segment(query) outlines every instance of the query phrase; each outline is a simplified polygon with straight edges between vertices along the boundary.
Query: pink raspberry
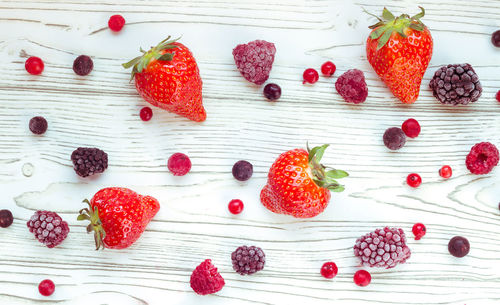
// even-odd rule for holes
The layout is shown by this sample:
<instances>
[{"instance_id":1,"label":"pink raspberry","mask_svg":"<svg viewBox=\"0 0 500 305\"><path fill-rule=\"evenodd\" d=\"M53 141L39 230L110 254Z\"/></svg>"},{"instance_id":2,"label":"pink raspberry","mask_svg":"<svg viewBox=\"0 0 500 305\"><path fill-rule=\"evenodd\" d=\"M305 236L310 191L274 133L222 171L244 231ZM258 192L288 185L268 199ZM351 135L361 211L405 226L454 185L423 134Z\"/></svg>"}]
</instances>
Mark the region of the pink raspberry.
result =
<instances>
[{"instance_id":1,"label":"pink raspberry","mask_svg":"<svg viewBox=\"0 0 500 305\"><path fill-rule=\"evenodd\" d=\"M49 248L52 248L62 243L67 236L70 230L68 225L66 221L63 221L61 217L55 212L39 210L33 215L27 223L27 226L30 232L34 234L36 239Z\"/></svg>"},{"instance_id":2,"label":"pink raspberry","mask_svg":"<svg viewBox=\"0 0 500 305\"><path fill-rule=\"evenodd\" d=\"M338 78L335 84L335 87L338 93L343 97L346 102L357 104L362 103L366 100L368 94L368 90L367 86L363 72L357 69L352 69L347 71Z\"/></svg>"},{"instance_id":3,"label":"pink raspberry","mask_svg":"<svg viewBox=\"0 0 500 305\"><path fill-rule=\"evenodd\" d=\"M206 259L206 260L196 267L191 276L190 281L191 288L198 294L201 295L213 294L221 290L225 284L225 282L215 266L212 264L210 259Z\"/></svg>"},{"instance_id":4,"label":"pink raspberry","mask_svg":"<svg viewBox=\"0 0 500 305\"><path fill-rule=\"evenodd\" d=\"M240 44L233 49L233 54L236 65L238 69L245 79L258 85L262 84L268 79L274 60L274 56L276 52L275 44L262 40L256 40L245 44Z\"/></svg>"},{"instance_id":5,"label":"pink raspberry","mask_svg":"<svg viewBox=\"0 0 500 305\"><path fill-rule=\"evenodd\" d=\"M469 153L466 158L466 165L470 172L474 174L486 174L490 172L499 162L499 152L495 145L491 143L487 142L482 142L474 145Z\"/></svg>"}]
</instances>

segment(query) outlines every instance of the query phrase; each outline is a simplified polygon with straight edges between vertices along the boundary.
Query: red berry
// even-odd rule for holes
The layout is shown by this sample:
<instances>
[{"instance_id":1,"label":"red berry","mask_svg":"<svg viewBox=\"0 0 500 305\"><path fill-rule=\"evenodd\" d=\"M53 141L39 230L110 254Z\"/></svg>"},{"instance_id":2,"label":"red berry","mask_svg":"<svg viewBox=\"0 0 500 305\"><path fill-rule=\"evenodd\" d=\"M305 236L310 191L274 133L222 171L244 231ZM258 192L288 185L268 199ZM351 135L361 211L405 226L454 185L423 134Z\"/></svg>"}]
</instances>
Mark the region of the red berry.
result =
<instances>
[{"instance_id":1,"label":"red berry","mask_svg":"<svg viewBox=\"0 0 500 305\"><path fill-rule=\"evenodd\" d=\"M412 138L414 138L418 136L421 130L421 128L417 120L410 118L403 122L402 127L403 132L409 137Z\"/></svg>"},{"instance_id":2,"label":"red berry","mask_svg":"<svg viewBox=\"0 0 500 305\"><path fill-rule=\"evenodd\" d=\"M111 16L108 22L108 26L112 31L117 32L121 30L125 24L125 19L120 15L115 15Z\"/></svg>"},{"instance_id":3,"label":"red berry","mask_svg":"<svg viewBox=\"0 0 500 305\"><path fill-rule=\"evenodd\" d=\"M36 57L32 56L27 59L25 63L25 68L28 73L33 75L37 75L41 74L44 69L44 64L42 60L38 57Z\"/></svg>"},{"instance_id":4,"label":"red berry","mask_svg":"<svg viewBox=\"0 0 500 305\"><path fill-rule=\"evenodd\" d=\"M451 177L452 175L452 168L450 166L446 165L439 170L439 174L441 177L446 179Z\"/></svg>"},{"instance_id":5,"label":"red berry","mask_svg":"<svg viewBox=\"0 0 500 305\"><path fill-rule=\"evenodd\" d=\"M152 116L153 116L153 112L151 108L149 107L143 107L140 111L140 117L142 121L147 121L151 120Z\"/></svg>"},{"instance_id":6,"label":"red berry","mask_svg":"<svg viewBox=\"0 0 500 305\"><path fill-rule=\"evenodd\" d=\"M421 185L422 180L420 176L421 175L419 175L415 173L412 173L407 176L407 184L411 187L416 188Z\"/></svg>"},{"instance_id":7,"label":"red berry","mask_svg":"<svg viewBox=\"0 0 500 305\"><path fill-rule=\"evenodd\" d=\"M500 101L500 89L496 94L496 99L499 103Z\"/></svg>"},{"instance_id":8,"label":"red berry","mask_svg":"<svg viewBox=\"0 0 500 305\"><path fill-rule=\"evenodd\" d=\"M242 201L238 199L234 199L230 201L228 205L228 210L229 208L230 213L235 214L235 215L240 213L243 211L244 205Z\"/></svg>"},{"instance_id":9,"label":"red berry","mask_svg":"<svg viewBox=\"0 0 500 305\"><path fill-rule=\"evenodd\" d=\"M182 153L174 153L168 160L168 165L167 163L168 168L173 174L175 176L183 176L187 174L190 170L191 168L191 162L188 156Z\"/></svg>"},{"instance_id":10,"label":"red berry","mask_svg":"<svg viewBox=\"0 0 500 305\"><path fill-rule=\"evenodd\" d=\"M338 269L337 265L333 262L325 262L322 267L321 270L321 275L326 278L328 279L332 279L333 278L337 275L338 271Z\"/></svg>"},{"instance_id":11,"label":"red berry","mask_svg":"<svg viewBox=\"0 0 500 305\"><path fill-rule=\"evenodd\" d=\"M336 71L336 67L335 64L330 61L326 61L321 67L321 71L323 75L328 77L332 76L335 72Z\"/></svg>"},{"instance_id":12,"label":"red berry","mask_svg":"<svg viewBox=\"0 0 500 305\"><path fill-rule=\"evenodd\" d=\"M415 237L415 240L420 240L426 233L426 228L424 224L420 223L417 223L413 226L412 231Z\"/></svg>"},{"instance_id":13,"label":"red berry","mask_svg":"<svg viewBox=\"0 0 500 305\"><path fill-rule=\"evenodd\" d=\"M309 68L305 70L303 74L303 84L308 83L313 84L318 81L319 77L319 76L318 72L315 69Z\"/></svg>"},{"instance_id":14,"label":"red berry","mask_svg":"<svg viewBox=\"0 0 500 305\"><path fill-rule=\"evenodd\" d=\"M55 284L49 279L45 279L39 283L38 289L41 295L42 294L44 296L49 296L53 294L55 290Z\"/></svg>"},{"instance_id":15,"label":"red berry","mask_svg":"<svg viewBox=\"0 0 500 305\"><path fill-rule=\"evenodd\" d=\"M355 284L362 287L369 285L371 281L371 275L368 271L362 270L358 270L354 275L353 279Z\"/></svg>"}]
</instances>

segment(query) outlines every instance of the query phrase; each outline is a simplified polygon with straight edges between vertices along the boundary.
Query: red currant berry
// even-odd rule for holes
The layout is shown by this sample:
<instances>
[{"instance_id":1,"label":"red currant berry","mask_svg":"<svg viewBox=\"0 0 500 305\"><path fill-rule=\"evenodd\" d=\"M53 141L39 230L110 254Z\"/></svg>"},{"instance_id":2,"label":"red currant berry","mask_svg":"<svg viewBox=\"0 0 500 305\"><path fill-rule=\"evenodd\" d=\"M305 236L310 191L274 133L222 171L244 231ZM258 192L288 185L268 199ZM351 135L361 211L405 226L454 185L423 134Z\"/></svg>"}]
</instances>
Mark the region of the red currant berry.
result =
<instances>
[{"instance_id":1,"label":"red currant berry","mask_svg":"<svg viewBox=\"0 0 500 305\"><path fill-rule=\"evenodd\" d=\"M450 166L446 165L439 170L439 174L441 177L446 179L451 177L452 175L452 168Z\"/></svg>"},{"instance_id":2,"label":"red currant berry","mask_svg":"<svg viewBox=\"0 0 500 305\"><path fill-rule=\"evenodd\" d=\"M410 118L403 122L402 127L403 132L409 137L412 138L414 138L418 136L421 130L421 128L417 120Z\"/></svg>"},{"instance_id":3,"label":"red currant berry","mask_svg":"<svg viewBox=\"0 0 500 305\"><path fill-rule=\"evenodd\" d=\"M28 73L33 75L37 75L41 74L44 69L44 64L42 60L38 57L36 57L32 56L27 59L25 63L25 68Z\"/></svg>"},{"instance_id":4,"label":"red currant berry","mask_svg":"<svg viewBox=\"0 0 500 305\"><path fill-rule=\"evenodd\" d=\"M417 223L413 226L412 231L415 237L415 240L420 240L426 233L426 228L424 224L420 223Z\"/></svg>"},{"instance_id":5,"label":"red currant berry","mask_svg":"<svg viewBox=\"0 0 500 305\"><path fill-rule=\"evenodd\" d=\"M152 116L153 116L153 112L151 108L149 107L143 107L140 111L140 117L142 121L147 121L151 120Z\"/></svg>"},{"instance_id":6,"label":"red currant berry","mask_svg":"<svg viewBox=\"0 0 500 305\"><path fill-rule=\"evenodd\" d=\"M500 89L496 94L496 99L499 103L500 101Z\"/></svg>"},{"instance_id":7,"label":"red currant berry","mask_svg":"<svg viewBox=\"0 0 500 305\"><path fill-rule=\"evenodd\" d=\"M330 61L326 61L321 67L321 71L323 75L328 77L332 76L335 72L336 71L336 67L335 64Z\"/></svg>"},{"instance_id":8,"label":"red currant berry","mask_svg":"<svg viewBox=\"0 0 500 305\"><path fill-rule=\"evenodd\" d=\"M338 269L337 265L333 262L325 262L322 267L321 270L321 275L326 278L328 279L332 279L333 278L337 275L338 271Z\"/></svg>"},{"instance_id":9,"label":"red currant berry","mask_svg":"<svg viewBox=\"0 0 500 305\"><path fill-rule=\"evenodd\" d=\"M420 175L419 175L415 173L412 173L407 176L407 183L410 187L417 188L422 183L422 179L421 179Z\"/></svg>"},{"instance_id":10,"label":"red currant berry","mask_svg":"<svg viewBox=\"0 0 500 305\"><path fill-rule=\"evenodd\" d=\"M228 205L228 210L229 208L230 213L235 214L239 214L243 211L244 205L242 201L238 199L234 199L230 201Z\"/></svg>"},{"instance_id":11,"label":"red currant berry","mask_svg":"<svg viewBox=\"0 0 500 305\"><path fill-rule=\"evenodd\" d=\"M355 284L362 287L369 285L371 281L371 275L368 271L362 270L358 270L354 275L353 279Z\"/></svg>"},{"instance_id":12,"label":"red currant berry","mask_svg":"<svg viewBox=\"0 0 500 305\"><path fill-rule=\"evenodd\" d=\"M308 83L313 84L318 81L319 77L319 76L318 72L315 69L309 68L305 70L303 74L303 84Z\"/></svg>"},{"instance_id":13,"label":"red currant berry","mask_svg":"<svg viewBox=\"0 0 500 305\"><path fill-rule=\"evenodd\" d=\"M190 170L191 168L191 162L188 156L182 153L174 153L168 160L167 166L174 176L183 176L187 174Z\"/></svg>"},{"instance_id":14,"label":"red currant berry","mask_svg":"<svg viewBox=\"0 0 500 305\"><path fill-rule=\"evenodd\" d=\"M114 15L112 16L111 16L108 22L108 26L112 31L117 32L121 30L124 27L125 23L125 19L120 15Z\"/></svg>"},{"instance_id":15,"label":"red currant berry","mask_svg":"<svg viewBox=\"0 0 500 305\"><path fill-rule=\"evenodd\" d=\"M49 279L45 279L39 283L38 289L41 295L42 294L44 296L49 296L53 294L55 290L55 284Z\"/></svg>"}]
</instances>

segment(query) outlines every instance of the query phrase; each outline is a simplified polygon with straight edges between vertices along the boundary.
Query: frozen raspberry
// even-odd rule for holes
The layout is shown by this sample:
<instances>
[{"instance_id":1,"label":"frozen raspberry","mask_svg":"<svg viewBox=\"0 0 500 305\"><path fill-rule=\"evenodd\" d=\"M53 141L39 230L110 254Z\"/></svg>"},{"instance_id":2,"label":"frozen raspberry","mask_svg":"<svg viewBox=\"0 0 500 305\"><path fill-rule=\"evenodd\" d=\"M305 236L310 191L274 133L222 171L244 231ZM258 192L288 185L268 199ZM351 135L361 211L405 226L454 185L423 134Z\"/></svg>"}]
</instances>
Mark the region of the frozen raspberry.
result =
<instances>
[{"instance_id":1,"label":"frozen raspberry","mask_svg":"<svg viewBox=\"0 0 500 305\"><path fill-rule=\"evenodd\" d=\"M359 286L362 287L369 285L371 281L371 275L368 271L364 270L359 270L354 274L353 279L354 283Z\"/></svg>"},{"instance_id":2,"label":"frozen raspberry","mask_svg":"<svg viewBox=\"0 0 500 305\"><path fill-rule=\"evenodd\" d=\"M239 181L246 181L250 179L253 173L253 165L249 162L244 160L240 160L234 164L232 169L232 173L235 179Z\"/></svg>"},{"instance_id":3,"label":"frozen raspberry","mask_svg":"<svg viewBox=\"0 0 500 305\"><path fill-rule=\"evenodd\" d=\"M321 67L321 71L324 76L328 77L332 76L335 72L336 71L336 67L334 63L330 61L326 61Z\"/></svg>"},{"instance_id":4,"label":"frozen raspberry","mask_svg":"<svg viewBox=\"0 0 500 305\"><path fill-rule=\"evenodd\" d=\"M31 118L29 122L29 128L31 132L35 134L40 135L45 133L48 127L48 124L45 118L41 116L38 116Z\"/></svg>"},{"instance_id":5,"label":"frozen raspberry","mask_svg":"<svg viewBox=\"0 0 500 305\"><path fill-rule=\"evenodd\" d=\"M49 279L45 279L39 283L38 289L40 294L44 296L49 296L53 294L55 290L55 284Z\"/></svg>"},{"instance_id":6,"label":"frozen raspberry","mask_svg":"<svg viewBox=\"0 0 500 305\"><path fill-rule=\"evenodd\" d=\"M13 216L10 210L5 209L1 209L3 210L0 210L0 227L5 228L9 227L13 222Z\"/></svg>"},{"instance_id":7,"label":"frozen raspberry","mask_svg":"<svg viewBox=\"0 0 500 305\"><path fill-rule=\"evenodd\" d=\"M25 68L28 73L34 75L38 75L42 73L44 69L44 64L42 60L38 57L32 56L27 59L25 63Z\"/></svg>"},{"instance_id":8,"label":"frozen raspberry","mask_svg":"<svg viewBox=\"0 0 500 305\"><path fill-rule=\"evenodd\" d=\"M197 294L202 295L212 294L217 292L221 290L224 286L225 282L215 266L212 264L210 259L207 259L199 265L194 270L191 275L190 282L191 287Z\"/></svg>"},{"instance_id":9,"label":"frozen raspberry","mask_svg":"<svg viewBox=\"0 0 500 305\"><path fill-rule=\"evenodd\" d=\"M465 63L465 64L452 64L440 67L435 73L429 84L434 96L442 103L456 105L461 104L465 105L477 101L481 95L482 91L482 87L479 81L479 78L470 64Z\"/></svg>"},{"instance_id":10,"label":"frozen raspberry","mask_svg":"<svg viewBox=\"0 0 500 305\"><path fill-rule=\"evenodd\" d=\"M495 31L492 35L491 40L491 41L494 46L500 48L500 30Z\"/></svg>"},{"instance_id":11,"label":"frozen raspberry","mask_svg":"<svg viewBox=\"0 0 500 305\"><path fill-rule=\"evenodd\" d=\"M110 17L108 21L108 26L112 31L117 32L121 30L124 27L125 23L125 19L120 15L114 15Z\"/></svg>"},{"instance_id":12,"label":"frozen raspberry","mask_svg":"<svg viewBox=\"0 0 500 305\"><path fill-rule=\"evenodd\" d=\"M240 214L243 210L244 209L244 205L242 201L238 199L234 199L230 201L228 205L228 208L230 212L231 213L237 215L235 214Z\"/></svg>"},{"instance_id":13,"label":"frozen raspberry","mask_svg":"<svg viewBox=\"0 0 500 305\"><path fill-rule=\"evenodd\" d=\"M49 248L53 248L63 242L63 241L67 236L69 232L69 228L67 222L63 221L61 217L57 213L48 211L39 210L33 215L27 223L27 228L28 226L30 232L34 234L36 239L38 240Z\"/></svg>"},{"instance_id":14,"label":"frozen raspberry","mask_svg":"<svg viewBox=\"0 0 500 305\"><path fill-rule=\"evenodd\" d=\"M240 246L231 254L232 264L235 271L241 275L249 275L257 272L263 269L265 264L265 255L262 249L258 247L252 246Z\"/></svg>"},{"instance_id":15,"label":"frozen raspberry","mask_svg":"<svg viewBox=\"0 0 500 305\"><path fill-rule=\"evenodd\" d=\"M73 67L74 72L78 75L83 76L88 75L93 69L93 62L91 58L89 56L85 55L80 55L74 60Z\"/></svg>"},{"instance_id":16,"label":"frozen raspberry","mask_svg":"<svg viewBox=\"0 0 500 305\"><path fill-rule=\"evenodd\" d=\"M499 152L495 145L491 143L487 142L482 142L474 145L469 153L466 158L466 165L470 172L474 174L487 174L498 164L499 160Z\"/></svg>"},{"instance_id":17,"label":"frozen raspberry","mask_svg":"<svg viewBox=\"0 0 500 305\"><path fill-rule=\"evenodd\" d=\"M393 128L388 128L385 132L383 136L383 141L386 147L392 150L398 150L402 148L405 144L406 142L406 136L402 129L397 127L391 127Z\"/></svg>"},{"instance_id":18,"label":"frozen raspberry","mask_svg":"<svg viewBox=\"0 0 500 305\"><path fill-rule=\"evenodd\" d=\"M420 133L421 129L420 125L416 119L410 118L403 122L402 127L402 129L406 136L410 137L411 138L416 138Z\"/></svg>"},{"instance_id":19,"label":"frozen raspberry","mask_svg":"<svg viewBox=\"0 0 500 305\"><path fill-rule=\"evenodd\" d=\"M190 170L191 168L191 162L188 156L182 153L173 153L168 160L167 166L170 171L175 176L183 176L187 174Z\"/></svg>"},{"instance_id":20,"label":"frozen raspberry","mask_svg":"<svg viewBox=\"0 0 500 305\"><path fill-rule=\"evenodd\" d=\"M450 240L448 245L448 249L451 255L455 256L460 258L465 256L469 253L470 249L470 245L468 240L466 238L459 236L455 236Z\"/></svg>"},{"instance_id":21,"label":"frozen raspberry","mask_svg":"<svg viewBox=\"0 0 500 305\"><path fill-rule=\"evenodd\" d=\"M315 69L309 68L303 72L303 84L310 83L308 84L313 84L317 82L319 80L319 76L318 72Z\"/></svg>"},{"instance_id":22,"label":"frozen raspberry","mask_svg":"<svg viewBox=\"0 0 500 305\"><path fill-rule=\"evenodd\" d=\"M279 99L281 95L281 89L279 85L272 83L268 83L264 88L263 93L266 98L270 101L275 101Z\"/></svg>"},{"instance_id":23,"label":"frozen raspberry","mask_svg":"<svg viewBox=\"0 0 500 305\"><path fill-rule=\"evenodd\" d=\"M368 93L368 89L363 72L357 69L352 69L347 71L339 77L335 83L335 87L338 93L343 97L346 102L357 104L362 103L366 100Z\"/></svg>"},{"instance_id":24,"label":"frozen raspberry","mask_svg":"<svg viewBox=\"0 0 500 305\"><path fill-rule=\"evenodd\" d=\"M337 265L333 262L328 262L324 263L320 271L322 276L328 279L330 279L334 278L337 274L338 273L338 269Z\"/></svg>"},{"instance_id":25,"label":"frozen raspberry","mask_svg":"<svg viewBox=\"0 0 500 305\"><path fill-rule=\"evenodd\" d=\"M81 177L86 177L91 176L95 174L103 173L107 169L108 165L108 155L103 151L97 148L80 147L72 152L71 159L74 166L75 172Z\"/></svg>"},{"instance_id":26,"label":"frozen raspberry","mask_svg":"<svg viewBox=\"0 0 500 305\"><path fill-rule=\"evenodd\" d=\"M236 65L238 69L245 79L258 85L262 84L268 79L274 60L276 49L274 44L263 40L257 40L244 44L237 45L233 50L233 54Z\"/></svg>"},{"instance_id":27,"label":"frozen raspberry","mask_svg":"<svg viewBox=\"0 0 500 305\"><path fill-rule=\"evenodd\" d=\"M361 259L361 263L366 266L373 267L393 268L400 263L404 263L411 255L410 249L406 244L406 236L402 228L392 228L386 227L382 229L378 229L359 238L357 240L354 247L354 254Z\"/></svg>"}]
</instances>

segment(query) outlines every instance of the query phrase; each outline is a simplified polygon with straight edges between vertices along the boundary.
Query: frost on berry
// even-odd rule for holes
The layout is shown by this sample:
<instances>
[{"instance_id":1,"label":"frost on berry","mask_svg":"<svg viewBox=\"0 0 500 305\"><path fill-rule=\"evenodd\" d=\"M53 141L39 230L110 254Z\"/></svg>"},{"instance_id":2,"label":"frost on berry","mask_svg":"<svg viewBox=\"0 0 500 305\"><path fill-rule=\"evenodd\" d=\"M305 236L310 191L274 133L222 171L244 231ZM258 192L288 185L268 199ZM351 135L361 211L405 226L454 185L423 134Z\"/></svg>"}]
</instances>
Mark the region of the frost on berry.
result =
<instances>
[{"instance_id":1,"label":"frost on berry","mask_svg":"<svg viewBox=\"0 0 500 305\"><path fill-rule=\"evenodd\" d=\"M55 212L45 211L39 210L33 215L27 223L27 226L30 232L34 234L35 238L49 248L52 248L62 243L67 236L69 232L69 227L67 222L63 221L61 217Z\"/></svg>"},{"instance_id":2,"label":"frost on berry","mask_svg":"<svg viewBox=\"0 0 500 305\"><path fill-rule=\"evenodd\" d=\"M275 44L262 40L256 40L245 44L240 44L233 49L233 56L238 69L245 79L258 85L263 84L268 79L274 60L274 56L276 52Z\"/></svg>"},{"instance_id":3,"label":"frost on berry","mask_svg":"<svg viewBox=\"0 0 500 305\"><path fill-rule=\"evenodd\" d=\"M263 269L265 264L265 255L262 249L258 247L252 246L241 246L234 251L231 256L233 267L234 270L241 275L249 275L254 273Z\"/></svg>"},{"instance_id":4,"label":"frost on berry","mask_svg":"<svg viewBox=\"0 0 500 305\"><path fill-rule=\"evenodd\" d=\"M357 69L352 69L347 71L338 78L335 84L335 87L338 93L343 97L346 102L357 104L362 103L366 100L368 93L368 89L363 72Z\"/></svg>"},{"instance_id":5,"label":"frost on berry","mask_svg":"<svg viewBox=\"0 0 500 305\"><path fill-rule=\"evenodd\" d=\"M465 105L477 101L481 95L482 91L482 87L478 77L473 68L470 64L465 63L463 64L450 64L439 68L435 73L429 84L434 96L442 103L456 105L461 104Z\"/></svg>"},{"instance_id":6,"label":"frost on berry","mask_svg":"<svg viewBox=\"0 0 500 305\"><path fill-rule=\"evenodd\" d=\"M495 145L491 143L487 142L482 142L474 145L469 153L466 158L466 165L472 174L488 174L494 167L498 165L500 157L499 156L499 152Z\"/></svg>"}]
</instances>

